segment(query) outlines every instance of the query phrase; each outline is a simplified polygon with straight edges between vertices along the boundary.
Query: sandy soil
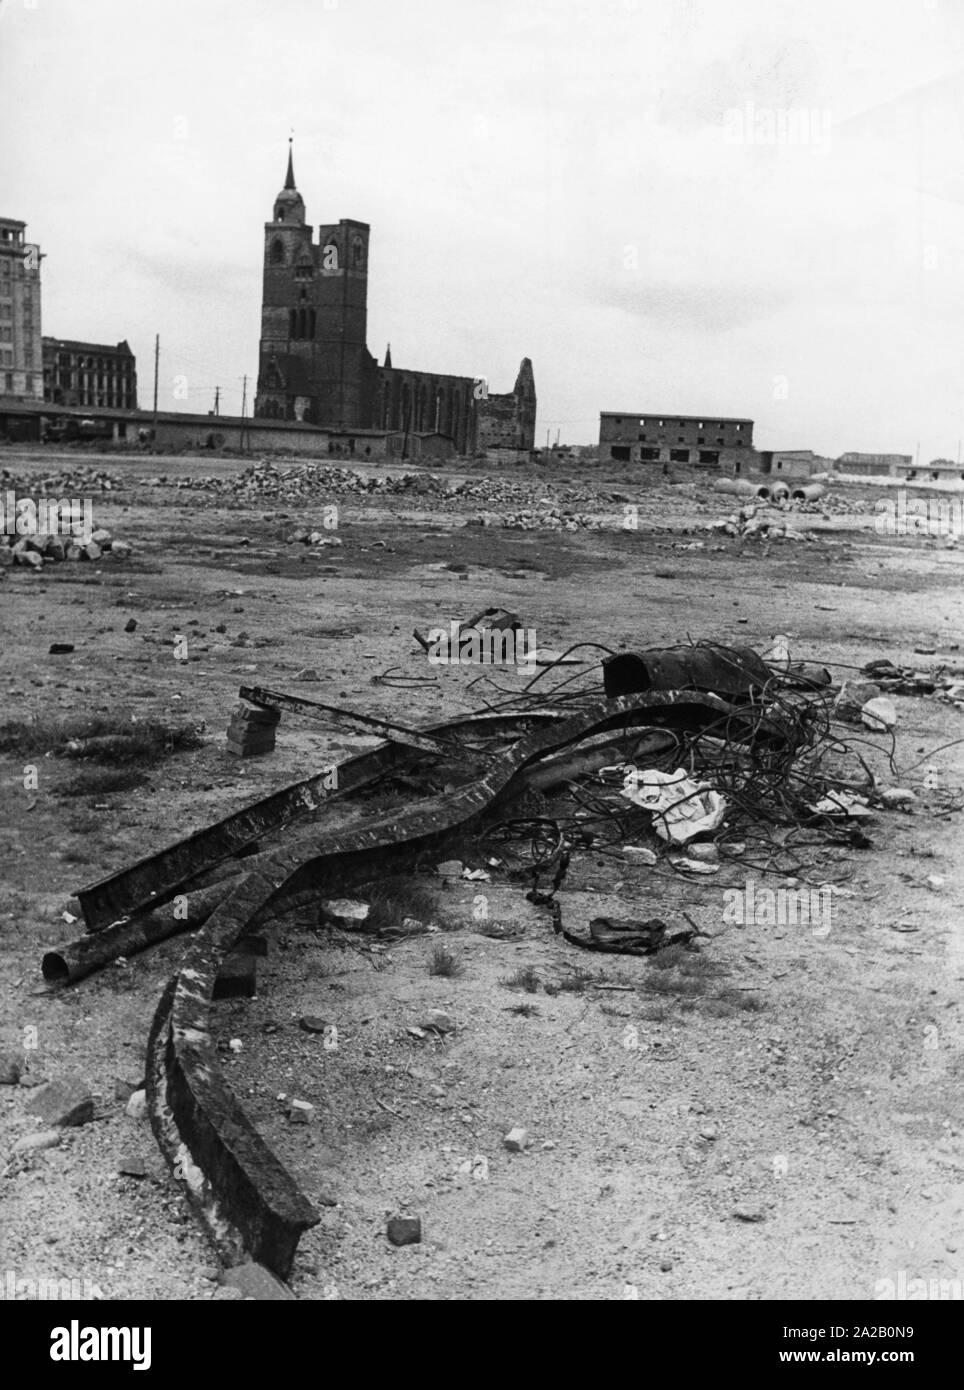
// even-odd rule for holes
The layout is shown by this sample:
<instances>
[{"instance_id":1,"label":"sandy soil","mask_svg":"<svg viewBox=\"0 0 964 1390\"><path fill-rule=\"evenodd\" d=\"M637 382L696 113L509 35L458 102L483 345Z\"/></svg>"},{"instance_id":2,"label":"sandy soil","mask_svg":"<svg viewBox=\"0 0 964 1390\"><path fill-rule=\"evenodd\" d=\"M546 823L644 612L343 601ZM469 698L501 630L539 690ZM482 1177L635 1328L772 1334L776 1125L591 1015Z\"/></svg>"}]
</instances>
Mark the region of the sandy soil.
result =
<instances>
[{"instance_id":1,"label":"sandy soil","mask_svg":"<svg viewBox=\"0 0 964 1390\"><path fill-rule=\"evenodd\" d=\"M962 951L959 814L964 743L929 752L964 736L959 710L932 699L898 698L898 777L866 749L880 775L919 794L911 810L879 813L866 851L830 851L819 869L853 894L835 897L831 932L724 924L723 891L747 878L737 865L698 883L586 853L576 862L561 899L573 924L603 914L676 917L685 908L705 931L696 974L639 959L589 957L558 939L517 883L484 884L488 921L475 916L476 884L444 891L428 871L418 881L436 896L439 932L385 944L328 934L307 911L279 924L254 999L217 1005L227 1074L255 1122L324 1214L301 1244L291 1286L302 1299L866 1298L886 1294L889 1280L964 1278L961 1007ZM216 1262L154 1146L148 1123L125 1115L124 1088L140 1081L148 1022L184 944L176 939L54 996L41 990L40 955L75 931L62 917L74 889L372 740L285 715L274 755L241 763L225 751L224 728L242 682L290 686L302 666L320 672L303 693L410 723L462 713L475 704L463 669L437 670L434 684L399 690L372 681L389 667L423 677L428 669L410 631L496 602L517 609L545 646L583 640L638 647L702 637L759 647L786 631L795 657L856 665L881 656L919 669L960 664L962 553L928 540L877 537L865 517L818 522L821 544L757 548L683 531L728 509L685 488L639 489L640 529L612 529L558 534L462 527L477 506L434 512L429 498L321 498L307 514L269 498L252 505L149 482L157 460L105 458L125 487L95 500L95 521L135 545L131 560L7 570L0 582L0 687L6 720L119 713L196 726L204 743L149 768L147 784L115 795L60 795L79 765L41 758L38 789L23 789L24 756L0 757L0 1046L25 1062L24 1083L0 1088L0 1157L36 1125L24 1108L42 1078L79 1074L97 1096L96 1121L65 1133L62 1144L0 1168L0 1268L22 1278L85 1279L107 1299L231 1297L213 1283ZM283 544L285 526L315 521L337 500L341 546L312 550ZM385 1216L402 1210L422 1217L423 1242L397 1250L385 1240ZM238 461L164 460L167 476L238 472ZM448 1010L457 1026L445 1039L407 1033L432 1007ZM429 974L429 959L441 941L463 966L453 978ZM283 1095L317 1107L312 1126L289 1124ZM4 450L0 466L45 471L53 460ZM308 1013L337 1028L337 1048L298 1027ZM501 1141L513 1125L529 1130L530 1147L510 1153ZM117 1174L125 1155L145 1160L145 1178ZM510 982L528 965L536 972L534 992ZM187 635L188 661L175 659L174 637ZM73 642L72 655L48 655L53 641ZM625 475L608 483L637 500Z\"/></svg>"}]
</instances>

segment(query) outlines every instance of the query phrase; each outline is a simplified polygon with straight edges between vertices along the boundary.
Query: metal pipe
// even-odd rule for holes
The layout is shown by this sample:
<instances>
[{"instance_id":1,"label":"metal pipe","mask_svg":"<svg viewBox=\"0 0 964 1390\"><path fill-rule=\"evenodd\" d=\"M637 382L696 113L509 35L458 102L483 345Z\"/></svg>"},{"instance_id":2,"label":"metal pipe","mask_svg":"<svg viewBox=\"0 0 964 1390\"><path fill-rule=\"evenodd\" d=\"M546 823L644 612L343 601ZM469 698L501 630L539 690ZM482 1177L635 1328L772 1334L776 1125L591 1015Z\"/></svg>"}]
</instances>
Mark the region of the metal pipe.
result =
<instances>
[{"instance_id":1,"label":"metal pipe","mask_svg":"<svg viewBox=\"0 0 964 1390\"><path fill-rule=\"evenodd\" d=\"M791 495L793 500L809 501L813 501L817 500L825 494L826 488L822 483L811 483L798 486L793 490Z\"/></svg>"}]
</instances>

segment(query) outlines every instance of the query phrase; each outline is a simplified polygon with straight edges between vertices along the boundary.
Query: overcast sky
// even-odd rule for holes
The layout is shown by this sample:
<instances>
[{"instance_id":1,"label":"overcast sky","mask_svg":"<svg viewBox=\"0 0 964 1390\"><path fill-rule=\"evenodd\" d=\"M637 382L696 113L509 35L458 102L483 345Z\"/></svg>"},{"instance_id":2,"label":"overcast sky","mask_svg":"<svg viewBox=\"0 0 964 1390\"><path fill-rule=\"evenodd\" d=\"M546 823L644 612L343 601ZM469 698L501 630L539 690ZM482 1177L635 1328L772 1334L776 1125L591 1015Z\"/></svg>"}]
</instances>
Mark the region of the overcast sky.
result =
<instances>
[{"instance_id":1,"label":"overcast sky","mask_svg":"<svg viewBox=\"0 0 964 1390\"><path fill-rule=\"evenodd\" d=\"M758 447L956 455L964 427L964 4L958 0L445 0L0 0L0 214L24 219L43 252L43 332L59 337L130 342L138 358L140 405L150 405L154 332L161 333L161 408L209 410L218 384L224 411L238 411L245 372L250 406L257 371L263 227L283 180L289 131L294 128L296 178L312 224L351 216L372 224L368 345L380 361L390 339L394 365L488 377L492 391L508 390L524 354L534 361L541 437L594 443L601 410L752 416ZM174 400L174 379L187 377L188 400Z\"/></svg>"}]
</instances>

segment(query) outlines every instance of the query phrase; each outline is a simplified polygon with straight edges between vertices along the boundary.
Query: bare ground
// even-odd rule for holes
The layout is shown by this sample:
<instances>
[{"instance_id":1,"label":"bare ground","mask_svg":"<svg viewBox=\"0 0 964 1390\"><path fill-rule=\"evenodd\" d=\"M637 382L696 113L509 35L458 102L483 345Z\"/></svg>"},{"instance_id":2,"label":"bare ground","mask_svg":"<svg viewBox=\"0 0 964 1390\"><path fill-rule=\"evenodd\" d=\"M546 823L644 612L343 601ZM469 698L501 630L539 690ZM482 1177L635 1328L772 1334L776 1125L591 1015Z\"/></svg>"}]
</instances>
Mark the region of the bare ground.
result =
<instances>
[{"instance_id":1,"label":"bare ground","mask_svg":"<svg viewBox=\"0 0 964 1390\"><path fill-rule=\"evenodd\" d=\"M957 805L964 745L928 752L963 736L960 712L933 699L899 699L898 782L919 792L912 811L883 812L869 832L873 848L828 857L826 876L847 885L824 939L798 928L732 927L722 923L723 887L744 883L742 868L696 883L583 855L563 896L566 917L691 914L712 939L668 969L652 960L587 957L557 938L519 885L485 884L488 918L506 939L481 934L473 887L444 892L427 873L442 931L385 945L324 933L309 912L279 925L254 1000L217 1005L228 1076L261 1131L323 1211L323 1223L303 1239L291 1286L305 1298L871 1298L899 1278L962 1279L961 886ZM213 1257L155 1149L147 1123L128 1119L114 1083L139 1081L150 1015L184 945L176 939L53 997L39 990L42 951L76 931L61 918L74 889L369 741L285 715L275 754L240 764L225 751L223 730L242 682L288 686L299 667L316 666L322 679L304 693L411 723L463 712L476 703L464 670L436 670L437 682L405 691L371 683L386 668L428 673L410 630L496 602L517 609L545 645L583 640L638 647L702 637L758 646L787 631L795 657L859 665L878 656L914 666L959 663L961 554L927 541L877 538L865 523L824 525L824 544L749 549L681 533L703 515L692 489L653 488L640 495L640 530L611 530L557 534L460 528L471 508L434 515L427 500L339 498L341 547L307 552L280 539L295 509L269 499L252 507L145 484L158 463L107 460L129 485L95 504L96 522L135 544L132 560L9 571L0 586L2 720L129 714L198 728L203 746L147 767L145 785L117 793L59 794L90 767L41 757L38 790L24 789L25 756L1 756L0 1045L23 1056L27 1082L78 1073L99 1097L96 1122L68 1132L60 1146L0 1168L0 1269L22 1278L87 1279L109 1298L214 1298ZM33 1128L24 1085L0 1087L0 1155ZM395 1250L384 1237L386 1215L403 1209L422 1216L423 1243ZM433 1006L448 1010L458 1026L446 1039L416 1039L405 1030ZM463 967L455 978L429 974L429 958L442 941ZM315 1124L291 1126L279 1095L313 1102ZM167 473L231 472L241 465L177 460ZM321 1016L338 1030L328 1041L297 1026L303 1013ZM508 1153L501 1139L516 1124L531 1133L526 1152ZM143 1180L115 1172L124 1154L147 1161ZM74 642L73 655L49 656L52 641ZM175 659L174 637L187 635L188 661ZM531 965L534 991L510 982ZM938 769L940 787L923 788L925 767Z\"/></svg>"}]
</instances>

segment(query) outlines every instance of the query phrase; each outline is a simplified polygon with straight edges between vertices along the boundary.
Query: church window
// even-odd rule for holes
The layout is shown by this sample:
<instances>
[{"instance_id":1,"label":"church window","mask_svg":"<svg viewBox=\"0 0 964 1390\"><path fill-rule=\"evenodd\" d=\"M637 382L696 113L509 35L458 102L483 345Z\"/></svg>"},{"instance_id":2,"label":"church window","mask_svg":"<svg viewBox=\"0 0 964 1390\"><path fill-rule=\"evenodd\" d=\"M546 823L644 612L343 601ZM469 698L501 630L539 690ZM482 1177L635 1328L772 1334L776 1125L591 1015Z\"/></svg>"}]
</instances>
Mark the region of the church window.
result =
<instances>
[{"instance_id":1,"label":"church window","mask_svg":"<svg viewBox=\"0 0 964 1390\"><path fill-rule=\"evenodd\" d=\"M359 235L354 237L352 245L352 254L353 266L357 268L363 266L364 256L364 247L362 239Z\"/></svg>"},{"instance_id":2,"label":"church window","mask_svg":"<svg viewBox=\"0 0 964 1390\"><path fill-rule=\"evenodd\" d=\"M285 259L284 245L280 238L275 238L270 247L269 256L270 262L276 265L283 264Z\"/></svg>"}]
</instances>

